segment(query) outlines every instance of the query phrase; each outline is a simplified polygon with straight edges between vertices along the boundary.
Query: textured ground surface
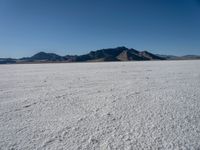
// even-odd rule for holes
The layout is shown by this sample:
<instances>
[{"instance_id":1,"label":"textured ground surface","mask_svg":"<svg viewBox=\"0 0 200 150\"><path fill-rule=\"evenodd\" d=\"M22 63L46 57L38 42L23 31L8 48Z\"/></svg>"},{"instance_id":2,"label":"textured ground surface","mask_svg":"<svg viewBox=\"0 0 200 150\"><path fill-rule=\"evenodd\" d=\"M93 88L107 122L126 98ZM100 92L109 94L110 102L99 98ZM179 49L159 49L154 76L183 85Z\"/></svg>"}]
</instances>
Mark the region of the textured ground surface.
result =
<instances>
[{"instance_id":1,"label":"textured ground surface","mask_svg":"<svg viewBox=\"0 0 200 150\"><path fill-rule=\"evenodd\" d=\"M153 62L123 62L99 63L49 64L19 65L4 65L0 66L0 149L20 149L24 150L35 149L63 149L70 150L83 149L87 150L94 149L121 149L169 149L200 149L200 61L157 61Z\"/></svg>"}]
</instances>

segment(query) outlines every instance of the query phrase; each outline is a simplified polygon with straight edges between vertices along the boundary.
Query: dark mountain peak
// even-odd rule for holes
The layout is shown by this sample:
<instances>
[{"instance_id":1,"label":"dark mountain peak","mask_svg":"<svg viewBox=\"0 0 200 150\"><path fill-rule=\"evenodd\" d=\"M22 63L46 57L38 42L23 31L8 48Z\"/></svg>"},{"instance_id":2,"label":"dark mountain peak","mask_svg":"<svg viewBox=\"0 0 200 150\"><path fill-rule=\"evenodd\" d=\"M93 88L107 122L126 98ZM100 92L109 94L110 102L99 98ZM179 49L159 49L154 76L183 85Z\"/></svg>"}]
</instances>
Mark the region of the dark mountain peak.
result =
<instances>
[{"instance_id":1,"label":"dark mountain peak","mask_svg":"<svg viewBox=\"0 0 200 150\"><path fill-rule=\"evenodd\" d=\"M132 61L130 60L134 61L151 60L162 60L164 59L160 57L146 51L140 52L134 49L130 49L126 47L122 46L120 47L113 48L101 49L96 51L92 51L87 54L79 56L78 56L76 60L79 61Z\"/></svg>"},{"instance_id":2,"label":"dark mountain peak","mask_svg":"<svg viewBox=\"0 0 200 150\"><path fill-rule=\"evenodd\" d=\"M114 48L114 49L119 50L130 50L128 48L124 46L122 46L118 47Z\"/></svg>"},{"instance_id":3,"label":"dark mountain peak","mask_svg":"<svg viewBox=\"0 0 200 150\"><path fill-rule=\"evenodd\" d=\"M47 53L42 51L40 52L39 52L36 54L34 55L45 55L49 53Z\"/></svg>"},{"instance_id":4,"label":"dark mountain peak","mask_svg":"<svg viewBox=\"0 0 200 150\"><path fill-rule=\"evenodd\" d=\"M108 52L115 51L119 51L130 50L126 47L122 46L121 47L111 48L105 48L107 49L103 48L105 49L101 49L94 51L90 51L93 52L101 51Z\"/></svg>"}]
</instances>

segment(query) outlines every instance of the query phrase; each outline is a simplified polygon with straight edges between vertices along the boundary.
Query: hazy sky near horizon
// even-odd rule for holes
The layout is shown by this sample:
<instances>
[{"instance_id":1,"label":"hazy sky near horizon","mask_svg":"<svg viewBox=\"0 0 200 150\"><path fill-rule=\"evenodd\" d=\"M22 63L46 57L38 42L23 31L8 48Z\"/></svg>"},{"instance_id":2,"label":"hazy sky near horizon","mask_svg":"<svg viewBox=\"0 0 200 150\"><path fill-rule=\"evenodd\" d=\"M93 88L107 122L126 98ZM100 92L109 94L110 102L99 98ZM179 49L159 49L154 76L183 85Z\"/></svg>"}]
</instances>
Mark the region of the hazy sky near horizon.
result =
<instances>
[{"instance_id":1,"label":"hazy sky near horizon","mask_svg":"<svg viewBox=\"0 0 200 150\"><path fill-rule=\"evenodd\" d=\"M123 46L140 50L147 50L154 53L179 55L192 54L200 54L200 0L0 0L0 57L12 57L17 58L25 56L30 56L40 51L50 52L54 52L61 55L72 54L82 54L92 50L114 47Z\"/></svg>"}]
</instances>

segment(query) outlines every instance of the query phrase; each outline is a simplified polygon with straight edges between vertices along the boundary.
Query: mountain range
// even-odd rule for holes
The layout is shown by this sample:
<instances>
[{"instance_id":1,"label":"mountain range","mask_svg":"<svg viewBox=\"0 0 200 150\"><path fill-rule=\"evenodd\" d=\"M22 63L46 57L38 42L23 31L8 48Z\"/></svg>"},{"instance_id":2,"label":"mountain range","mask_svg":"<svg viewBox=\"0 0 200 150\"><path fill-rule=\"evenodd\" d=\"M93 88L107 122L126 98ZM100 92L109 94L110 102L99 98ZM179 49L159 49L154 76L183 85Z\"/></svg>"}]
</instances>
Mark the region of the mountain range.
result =
<instances>
[{"instance_id":1,"label":"mountain range","mask_svg":"<svg viewBox=\"0 0 200 150\"><path fill-rule=\"evenodd\" d=\"M114 48L102 49L94 51L90 51L89 53L82 55L72 55L60 56L56 54L52 53L39 52L31 57L26 57L18 59L6 58L0 58L0 64L6 64L25 63L39 63L58 62L95 62L114 61L141 61L160 60L176 60L195 59L200 59L200 56L192 55L180 56L182 57L167 55L160 55L151 53L147 51L139 51L132 48L120 47L116 47L118 48Z\"/></svg>"}]
</instances>

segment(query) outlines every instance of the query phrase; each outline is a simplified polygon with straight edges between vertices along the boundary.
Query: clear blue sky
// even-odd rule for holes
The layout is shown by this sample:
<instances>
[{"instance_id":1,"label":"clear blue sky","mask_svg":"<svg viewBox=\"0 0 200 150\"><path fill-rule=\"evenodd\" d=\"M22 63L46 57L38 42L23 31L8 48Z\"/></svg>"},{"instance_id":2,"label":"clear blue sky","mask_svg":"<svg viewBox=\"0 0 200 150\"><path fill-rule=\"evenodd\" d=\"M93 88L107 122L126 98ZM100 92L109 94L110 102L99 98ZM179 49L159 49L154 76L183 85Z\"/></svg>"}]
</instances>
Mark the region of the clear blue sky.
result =
<instances>
[{"instance_id":1,"label":"clear blue sky","mask_svg":"<svg viewBox=\"0 0 200 150\"><path fill-rule=\"evenodd\" d=\"M141 50L148 50L154 53L182 55L187 54L200 54L200 0L0 0L0 57L20 57L32 55L39 51L54 52L61 55L72 54L82 54L92 50L111 47L124 46Z\"/></svg>"}]
</instances>

